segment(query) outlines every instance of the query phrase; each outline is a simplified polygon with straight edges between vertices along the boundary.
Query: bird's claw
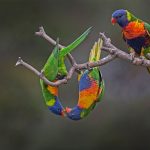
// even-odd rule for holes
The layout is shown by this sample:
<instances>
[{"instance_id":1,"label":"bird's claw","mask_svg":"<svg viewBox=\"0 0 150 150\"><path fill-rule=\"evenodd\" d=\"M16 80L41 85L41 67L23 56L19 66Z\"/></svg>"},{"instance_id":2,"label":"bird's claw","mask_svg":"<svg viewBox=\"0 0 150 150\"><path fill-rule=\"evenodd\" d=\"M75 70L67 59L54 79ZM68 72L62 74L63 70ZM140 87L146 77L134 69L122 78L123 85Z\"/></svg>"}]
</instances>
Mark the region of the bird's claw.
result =
<instances>
[{"instance_id":1,"label":"bird's claw","mask_svg":"<svg viewBox=\"0 0 150 150\"><path fill-rule=\"evenodd\" d=\"M140 59L144 60L146 58L144 56L140 56Z\"/></svg>"},{"instance_id":2,"label":"bird's claw","mask_svg":"<svg viewBox=\"0 0 150 150\"><path fill-rule=\"evenodd\" d=\"M92 69L88 63L87 64L87 68L90 72Z\"/></svg>"},{"instance_id":3,"label":"bird's claw","mask_svg":"<svg viewBox=\"0 0 150 150\"><path fill-rule=\"evenodd\" d=\"M133 59L133 64L135 64L135 65L140 65L143 64L143 62L144 62L145 58L144 56L140 56L139 58L138 57L136 57ZM140 58L140 59L139 59Z\"/></svg>"},{"instance_id":4,"label":"bird's claw","mask_svg":"<svg viewBox=\"0 0 150 150\"><path fill-rule=\"evenodd\" d=\"M147 59L150 59L150 53L147 53L146 56Z\"/></svg>"},{"instance_id":5,"label":"bird's claw","mask_svg":"<svg viewBox=\"0 0 150 150\"><path fill-rule=\"evenodd\" d=\"M135 57L135 52L131 52L130 55L133 62Z\"/></svg>"}]
</instances>

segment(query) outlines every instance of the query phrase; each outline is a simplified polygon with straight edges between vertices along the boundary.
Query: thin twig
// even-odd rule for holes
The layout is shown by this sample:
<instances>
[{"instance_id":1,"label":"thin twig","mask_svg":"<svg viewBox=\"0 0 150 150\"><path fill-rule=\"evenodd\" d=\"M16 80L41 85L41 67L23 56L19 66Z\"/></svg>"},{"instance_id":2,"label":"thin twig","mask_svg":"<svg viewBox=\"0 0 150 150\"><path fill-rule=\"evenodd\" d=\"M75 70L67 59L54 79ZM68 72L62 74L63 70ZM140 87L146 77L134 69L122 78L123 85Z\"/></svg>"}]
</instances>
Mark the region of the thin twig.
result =
<instances>
[{"instance_id":1,"label":"thin twig","mask_svg":"<svg viewBox=\"0 0 150 150\"><path fill-rule=\"evenodd\" d=\"M35 35L39 36L43 38L49 42L50 44L55 45L56 45L56 41L46 34L46 33L42 25L40 28L39 26L39 31L34 33L36 34ZM75 60L70 53L68 54L67 55L67 56L69 60L72 65L75 63L76 63ZM58 47L61 49L65 47L66 46L64 46L60 44L58 44Z\"/></svg>"}]
</instances>

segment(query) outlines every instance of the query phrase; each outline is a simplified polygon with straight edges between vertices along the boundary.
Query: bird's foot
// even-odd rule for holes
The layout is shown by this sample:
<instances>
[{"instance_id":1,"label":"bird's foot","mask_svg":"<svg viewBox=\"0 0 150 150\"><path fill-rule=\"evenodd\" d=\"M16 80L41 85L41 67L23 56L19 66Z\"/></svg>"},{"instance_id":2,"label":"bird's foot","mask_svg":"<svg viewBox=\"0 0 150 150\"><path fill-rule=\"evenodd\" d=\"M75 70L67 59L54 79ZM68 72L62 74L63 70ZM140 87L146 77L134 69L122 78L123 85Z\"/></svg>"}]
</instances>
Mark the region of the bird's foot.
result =
<instances>
[{"instance_id":1,"label":"bird's foot","mask_svg":"<svg viewBox=\"0 0 150 150\"><path fill-rule=\"evenodd\" d=\"M150 59L150 53L147 53L146 56L147 59Z\"/></svg>"},{"instance_id":2,"label":"bird's foot","mask_svg":"<svg viewBox=\"0 0 150 150\"><path fill-rule=\"evenodd\" d=\"M91 71L93 68L90 67L89 63L87 63L87 66L86 66L89 71Z\"/></svg>"},{"instance_id":3,"label":"bird's foot","mask_svg":"<svg viewBox=\"0 0 150 150\"><path fill-rule=\"evenodd\" d=\"M140 56L140 59L144 60L146 58L144 56Z\"/></svg>"},{"instance_id":4,"label":"bird's foot","mask_svg":"<svg viewBox=\"0 0 150 150\"><path fill-rule=\"evenodd\" d=\"M143 63L145 59L145 57L143 56L139 56L141 57L135 57L133 61L133 64L138 65L144 64ZM139 60L139 58L140 58L140 59Z\"/></svg>"},{"instance_id":5,"label":"bird's foot","mask_svg":"<svg viewBox=\"0 0 150 150\"><path fill-rule=\"evenodd\" d=\"M66 78L67 74L66 75L62 75L62 74L58 72L56 79L58 80L62 80L62 79Z\"/></svg>"},{"instance_id":6,"label":"bird's foot","mask_svg":"<svg viewBox=\"0 0 150 150\"><path fill-rule=\"evenodd\" d=\"M134 60L135 56L135 52L131 52L130 54L132 61Z\"/></svg>"}]
</instances>

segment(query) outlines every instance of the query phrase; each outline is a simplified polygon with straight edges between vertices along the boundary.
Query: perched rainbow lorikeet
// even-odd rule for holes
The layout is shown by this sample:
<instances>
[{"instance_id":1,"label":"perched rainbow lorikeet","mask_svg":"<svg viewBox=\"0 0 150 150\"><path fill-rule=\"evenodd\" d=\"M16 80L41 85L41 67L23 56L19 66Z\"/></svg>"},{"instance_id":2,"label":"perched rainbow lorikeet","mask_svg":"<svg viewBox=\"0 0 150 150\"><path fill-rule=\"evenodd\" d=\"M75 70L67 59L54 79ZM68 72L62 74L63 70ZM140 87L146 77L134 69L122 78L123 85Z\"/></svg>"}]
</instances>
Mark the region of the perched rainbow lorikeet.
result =
<instances>
[{"instance_id":1,"label":"perched rainbow lorikeet","mask_svg":"<svg viewBox=\"0 0 150 150\"><path fill-rule=\"evenodd\" d=\"M65 77L67 74L67 70L64 62L66 55L79 45L80 43L84 41L84 40L90 32L91 30L91 28L89 28L79 37L72 43L66 47L59 50L58 46L58 42L56 42L56 45L54 49L48 59L43 69L42 68L43 73L48 80L54 82ZM46 85L43 80L40 80L41 88L42 86L42 91L45 101L46 105L48 106L49 110L55 114L60 115L64 115L64 109L59 100L58 95L58 87L54 87L49 85Z\"/></svg>"},{"instance_id":2,"label":"perched rainbow lorikeet","mask_svg":"<svg viewBox=\"0 0 150 150\"><path fill-rule=\"evenodd\" d=\"M133 15L133 14L126 10L122 9L118 10L117 10L112 14L112 18L111 21L113 24L118 23L119 25L122 29L123 38L129 47L129 49L132 54L136 54L140 56L143 56L148 59L147 54L150 53L150 25L147 23L139 19ZM147 68L149 72L150 74L150 68Z\"/></svg>"},{"instance_id":3,"label":"perched rainbow lorikeet","mask_svg":"<svg viewBox=\"0 0 150 150\"><path fill-rule=\"evenodd\" d=\"M96 103L100 101L104 93L104 88L105 88L101 73L98 67L95 67L95 68L88 70L86 70L82 73L78 75L79 87L79 98L77 106L71 108L66 107L67 117L73 120L79 120L83 118L89 114L94 108L96 104ZM89 62L94 62L99 60L100 58L102 42L103 41L99 39L98 42L96 42L91 51L90 54L89 58Z\"/></svg>"}]
</instances>

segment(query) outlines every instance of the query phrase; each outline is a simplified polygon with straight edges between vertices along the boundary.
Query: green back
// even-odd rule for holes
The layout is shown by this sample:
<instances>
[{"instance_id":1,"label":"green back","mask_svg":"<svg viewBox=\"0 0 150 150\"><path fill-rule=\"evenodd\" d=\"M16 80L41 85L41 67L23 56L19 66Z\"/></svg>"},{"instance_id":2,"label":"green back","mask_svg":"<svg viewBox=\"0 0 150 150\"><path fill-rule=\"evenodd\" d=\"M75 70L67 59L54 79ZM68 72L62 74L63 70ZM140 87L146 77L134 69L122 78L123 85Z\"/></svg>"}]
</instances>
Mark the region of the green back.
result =
<instances>
[{"instance_id":1,"label":"green back","mask_svg":"<svg viewBox=\"0 0 150 150\"><path fill-rule=\"evenodd\" d=\"M149 33L150 35L150 24L149 24L145 22L144 21L145 28Z\"/></svg>"},{"instance_id":2,"label":"green back","mask_svg":"<svg viewBox=\"0 0 150 150\"><path fill-rule=\"evenodd\" d=\"M49 80L51 81L55 80L56 77L58 72L58 66L59 52L58 44L56 44L56 45L48 59L45 65L44 66L43 70L44 72L45 77Z\"/></svg>"}]
</instances>

